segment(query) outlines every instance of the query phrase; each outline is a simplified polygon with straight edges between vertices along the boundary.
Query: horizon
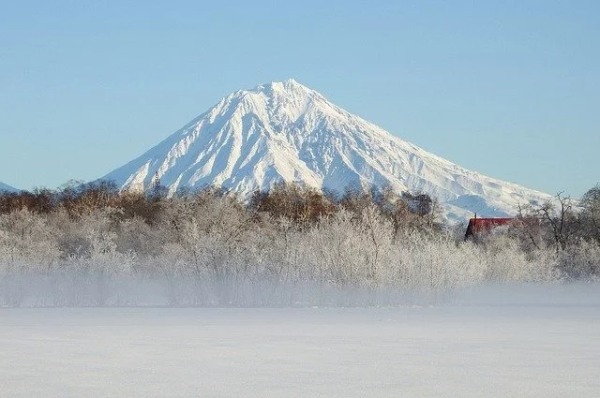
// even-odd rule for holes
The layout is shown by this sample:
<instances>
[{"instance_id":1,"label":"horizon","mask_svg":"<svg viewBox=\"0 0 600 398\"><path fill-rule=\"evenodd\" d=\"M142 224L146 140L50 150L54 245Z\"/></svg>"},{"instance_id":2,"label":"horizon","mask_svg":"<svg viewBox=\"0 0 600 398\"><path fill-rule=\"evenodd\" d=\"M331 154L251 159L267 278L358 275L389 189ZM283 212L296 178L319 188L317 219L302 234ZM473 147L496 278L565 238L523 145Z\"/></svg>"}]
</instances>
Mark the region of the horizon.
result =
<instances>
[{"instance_id":1,"label":"horizon","mask_svg":"<svg viewBox=\"0 0 600 398\"><path fill-rule=\"evenodd\" d=\"M55 188L71 180L93 181L141 155L232 92L290 78L324 95L329 101L401 138L451 162L487 176L551 194L562 192L578 198L599 182L596 148L600 147L599 117L595 107L600 101L600 28L593 21L600 8L595 2L576 2L576 6L541 2L477 5L467 3L366 5L356 2L320 5L282 5L277 10L264 2L234 6L198 5L183 1L179 7L153 4L138 8L134 3L83 6L67 2L11 4L0 18L0 40L7 52L0 66L2 118L2 144L0 148L0 182L22 189Z\"/></svg>"}]
</instances>

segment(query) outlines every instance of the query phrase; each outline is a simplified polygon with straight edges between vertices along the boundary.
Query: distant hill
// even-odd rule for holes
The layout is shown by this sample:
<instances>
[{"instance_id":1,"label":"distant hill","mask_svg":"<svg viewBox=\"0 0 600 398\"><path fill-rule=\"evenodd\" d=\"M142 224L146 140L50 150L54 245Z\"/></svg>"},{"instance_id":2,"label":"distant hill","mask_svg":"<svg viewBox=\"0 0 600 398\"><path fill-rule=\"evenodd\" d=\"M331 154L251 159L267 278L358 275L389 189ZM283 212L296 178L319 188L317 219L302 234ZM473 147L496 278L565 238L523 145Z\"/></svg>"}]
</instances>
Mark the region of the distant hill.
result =
<instances>
[{"instance_id":1,"label":"distant hill","mask_svg":"<svg viewBox=\"0 0 600 398\"><path fill-rule=\"evenodd\" d=\"M4 191L13 192L18 192L19 190L9 185L5 184L1 182L0 183L0 192Z\"/></svg>"}]
</instances>

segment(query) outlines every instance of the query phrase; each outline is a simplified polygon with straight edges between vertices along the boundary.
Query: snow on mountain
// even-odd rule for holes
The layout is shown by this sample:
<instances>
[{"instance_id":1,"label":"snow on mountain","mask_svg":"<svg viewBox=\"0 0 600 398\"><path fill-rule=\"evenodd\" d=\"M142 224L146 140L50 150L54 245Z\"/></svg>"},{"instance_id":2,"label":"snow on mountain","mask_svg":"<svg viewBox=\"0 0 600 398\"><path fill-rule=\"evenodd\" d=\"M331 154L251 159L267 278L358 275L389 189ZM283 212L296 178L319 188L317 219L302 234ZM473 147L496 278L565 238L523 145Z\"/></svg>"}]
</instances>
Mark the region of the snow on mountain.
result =
<instances>
[{"instance_id":1,"label":"snow on mountain","mask_svg":"<svg viewBox=\"0 0 600 398\"><path fill-rule=\"evenodd\" d=\"M19 190L13 187L8 185L1 182L0 183L0 192L15 192L19 191Z\"/></svg>"},{"instance_id":2,"label":"snow on mountain","mask_svg":"<svg viewBox=\"0 0 600 398\"><path fill-rule=\"evenodd\" d=\"M549 195L514 184L497 180L463 168L397 137L377 126L334 105L317 92L291 80L259 85L254 89L235 92L139 157L106 175L103 179L115 181L121 189L146 190L158 179L172 193L181 187L194 189L209 185L218 186L240 193L246 198L255 190L267 190L279 181L298 183L313 187L342 191L349 187L389 186L396 191L423 192L439 199L445 205L447 217L461 220L475 212L482 216L501 216L515 213L518 204L541 202L551 199Z\"/></svg>"}]
</instances>

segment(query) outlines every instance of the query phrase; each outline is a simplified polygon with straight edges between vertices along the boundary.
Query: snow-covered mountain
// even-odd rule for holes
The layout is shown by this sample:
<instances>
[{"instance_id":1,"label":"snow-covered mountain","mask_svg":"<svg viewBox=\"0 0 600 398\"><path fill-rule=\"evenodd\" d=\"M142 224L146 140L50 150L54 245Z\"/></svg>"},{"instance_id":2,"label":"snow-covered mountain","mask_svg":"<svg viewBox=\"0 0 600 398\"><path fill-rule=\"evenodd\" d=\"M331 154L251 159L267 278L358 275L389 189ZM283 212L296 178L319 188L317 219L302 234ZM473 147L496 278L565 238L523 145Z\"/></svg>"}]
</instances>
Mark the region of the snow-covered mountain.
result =
<instances>
[{"instance_id":1,"label":"snow-covered mountain","mask_svg":"<svg viewBox=\"0 0 600 398\"><path fill-rule=\"evenodd\" d=\"M8 185L1 182L0 183L0 192L15 192L19 191L19 190L13 187Z\"/></svg>"},{"instance_id":2,"label":"snow-covered mountain","mask_svg":"<svg viewBox=\"0 0 600 398\"><path fill-rule=\"evenodd\" d=\"M139 157L106 175L103 179L115 181L122 189L145 190L158 180L173 193L180 187L199 188L207 185L220 186L247 196L256 190L267 190L276 183L282 181L298 183L313 187L342 191L348 187L369 186L388 186L396 191L423 192L439 199L446 207L446 213L450 218L459 219L469 216L474 212L483 216L499 216L514 213L519 204L549 200L549 195L514 184L497 180L463 168L399 138L377 126L334 105L317 92L291 80L261 85L253 89L235 92Z\"/></svg>"}]
</instances>

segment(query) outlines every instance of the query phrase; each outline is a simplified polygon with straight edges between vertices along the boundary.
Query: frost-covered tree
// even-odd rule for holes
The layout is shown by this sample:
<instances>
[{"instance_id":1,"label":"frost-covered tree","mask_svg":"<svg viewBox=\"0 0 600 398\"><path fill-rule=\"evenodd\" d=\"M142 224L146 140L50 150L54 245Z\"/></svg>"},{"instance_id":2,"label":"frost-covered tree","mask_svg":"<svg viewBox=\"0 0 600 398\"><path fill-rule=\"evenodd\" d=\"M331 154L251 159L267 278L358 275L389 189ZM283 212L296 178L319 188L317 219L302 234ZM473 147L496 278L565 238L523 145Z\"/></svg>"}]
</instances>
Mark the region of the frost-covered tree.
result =
<instances>
[{"instance_id":1,"label":"frost-covered tree","mask_svg":"<svg viewBox=\"0 0 600 398\"><path fill-rule=\"evenodd\" d=\"M561 207L531 207L515 224L482 238L478 244L460 242L421 212L411 210L406 198L389 191L350 192L343 196L325 195L301 188L280 187L276 194L247 205L231 194L210 189L169 198L118 192L96 186L78 190L50 194L51 201L28 202L28 197L2 202L16 205L0 215L0 305L205 305L212 306L283 305L387 305L416 300L431 300L465 287L485 283L539 282L569 278L583 279L598 278L600 253L594 222L597 215L595 190L585 197L579 214L566 200Z\"/></svg>"}]
</instances>

